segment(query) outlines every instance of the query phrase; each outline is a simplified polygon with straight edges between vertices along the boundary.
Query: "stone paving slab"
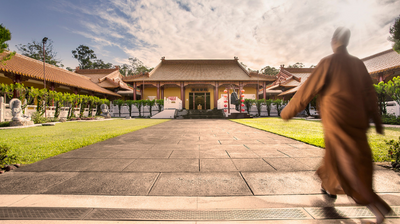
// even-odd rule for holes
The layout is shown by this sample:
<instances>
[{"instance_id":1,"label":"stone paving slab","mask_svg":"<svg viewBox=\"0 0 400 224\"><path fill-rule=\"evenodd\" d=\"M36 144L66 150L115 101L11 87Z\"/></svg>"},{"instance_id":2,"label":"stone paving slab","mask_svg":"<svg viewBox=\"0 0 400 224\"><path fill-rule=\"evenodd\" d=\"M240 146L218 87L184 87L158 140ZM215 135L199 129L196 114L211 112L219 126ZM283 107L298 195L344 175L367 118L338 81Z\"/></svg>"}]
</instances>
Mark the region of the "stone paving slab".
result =
<instances>
[{"instance_id":1,"label":"stone paving slab","mask_svg":"<svg viewBox=\"0 0 400 224\"><path fill-rule=\"evenodd\" d=\"M229 172L238 171L231 159L218 159L212 158L214 159L201 159L200 162L200 172Z\"/></svg>"},{"instance_id":2,"label":"stone paving slab","mask_svg":"<svg viewBox=\"0 0 400 224\"><path fill-rule=\"evenodd\" d=\"M320 180L314 175L314 171L305 171L303 172L267 172L269 173L261 172L241 172L244 178L254 193L254 195L293 194L320 194Z\"/></svg>"},{"instance_id":3,"label":"stone paving slab","mask_svg":"<svg viewBox=\"0 0 400 224\"><path fill-rule=\"evenodd\" d=\"M39 161L35 163L25 166L24 165L17 169L11 172L47 172L52 170L53 168L58 166L69 162L69 160L67 159L59 159L52 157L54 158L51 158ZM2 177L1 175L0 178Z\"/></svg>"},{"instance_id":4,"label":"stone paving slab","mask_svg":"<svg viewBox=\"0 0 400 224\"><path fill-rule=\"evenodd\" d=\"M198 159L200 157L200 153L199 150L174 150L170 156L169 158L194 158Z\"/></svg>"},{"instance_id":5,"label":"stone paving slab","mask_svg":"<svg viewBox=\"0 0 400 224\"><path fill-rule=\"evenodd\" d=\"M222 173L218 172L219 173L162 173L157 182L150 193L150 195L156 196L167 195L196 196L212 196L235 195L253 195L238 172L226 172Z\"/></svg>"},{"instance_id":6,"label":"stone paving slab","mask_svg":"<svg viewBox=\"0 0 400 224\"><path fill-rule=\"evenodd\" d=\"M226 150L216 150L211 149L207 150L200 150L199 154L201 159L222 158L230 158Z\"/></svg>"},{"instance_id":7,"label":"stone paving slab","mask_svg":"<svg viewBox=\"0 0 400 224\"><path fill-rule=\"evenodd\" d=\"M260 157L273 157L271 158L278 157L287 157L289 156L277 150L273 149L267 149L263 150L251 150Z\"/></svg>"},{"instance_id":8,"label":"stone paving slab","mask_svg":"<svg viewBox=\"0 0 400 224\"><path fill-rule=\"evenodd\" d=\"M226 150L230 158L236 158L234 159L245 158L259 158L259 156L253 152L249 150L246 149L242 150L237 150L231 149L233 150Z\"/></svg>"},{"instance_id":9,"label":"stone paving slab","mask_svg":"<svg viewBox=\"0 0 400 224\"><path fill-rule=\"evenodd\" d=\"M279 171L301 171L312 170L310 167L305 164L304 164L293 158L264 158L264 160L276 170Z\"/></svg>"},{"instance_id":10,"label":"stone paving slab","mask_svg":"<svg viewBox=\"0 0 400 224\"><path fill-rule=\"evenodd\" d=\"M174 159L145 159L140 158L140 159L135 160L135 162L126 167L123 171L146 172L199 172L199 159L184 159L180 158Z\"/></svg>"},{"instance_id":11,"label":"stone paving slab","mask_svg":"<svg viewBox=\"0 0 400 224\"><path fill-rule=\"evenodd\" d=\"M134 150L141 150L139 151L149 150L155 146L155 144L143 144L139 143L131 144L133 143L129 143L125 144L111 145L106 145L98 149L101 150L116 150L114 149L123 150L131 151ZM81 148L84 149L86 148ZM105 140L104 142L106 142Z\"/></svg>"},{"instance_id":12,"label":"stone paving slab","mask_svg":"<svg viewBox=\"0 0 400 224\"><path fill-rule=\"evenodd\" d=\"M272 172L276 170L270 165L263 160L264 159L258 158L260 159L232 159L232 160L236 167L239 171L250 172Z\"/></svg>"},{"instance_id":13,"label":"stone paving slab","mask_svg":"<svg viewBox=\"0 0 400 224\"><path fill-rule=\"evenodd\" d=\"M64 182L80 174L76 172L63 173L55 172L8 172L10 173L0 175L0 194L37 194L44 193L49 188L55 186Z\"/></svg>"},{"instance_id":14,"label":"stone paving slab","mask_svg":"<svg viewBox=\"0 0 400 224\"><path fill-rule=\"evenodd\" d=\"M159 174L155 173L110 173L88 172L80 172L79 174L49 189L42 193L49 194L71 194L78 195L76 194L91 195L147 195L156 178Z\"/></svg>"}]
</instances>

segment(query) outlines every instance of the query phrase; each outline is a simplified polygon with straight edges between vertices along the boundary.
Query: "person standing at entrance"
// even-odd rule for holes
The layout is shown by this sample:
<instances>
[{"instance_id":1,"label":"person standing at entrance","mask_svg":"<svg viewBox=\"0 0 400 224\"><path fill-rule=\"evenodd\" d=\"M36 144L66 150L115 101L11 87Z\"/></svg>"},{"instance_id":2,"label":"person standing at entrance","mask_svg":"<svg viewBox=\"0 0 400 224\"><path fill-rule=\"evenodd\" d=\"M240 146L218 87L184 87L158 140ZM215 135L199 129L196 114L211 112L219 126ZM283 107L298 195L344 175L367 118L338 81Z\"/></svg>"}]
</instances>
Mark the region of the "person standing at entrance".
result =
<instances>
[{"instance_id":1,"label":"person standing at entrance","mask_svg":"<svg viewBox=\"0 0 400 224\"><path fill-rule=\"evenodd\" d=\"M383 129L377 103L377 98L371 78L363 62L359 59L349 54L347 48L350 36L350 30L341 27L335 30L331 43L333 54L322 59L307 80L300 88L281 113L282 119L287 120L293 117L304 109L309 102L318 94L320 113L324 130L325 144L325 155L322 164L316 172L322 181L321 188L322 192L334 197L338 194L346 194L354 199L356 203L367 206L375 215L378 223L382 223L385 215L389 213L392 209L372 190L373 174L372 152L368 144L366 133L369 127L369 119L373 120L377 132L383 135Z\"/></svg>"}]
</instances>

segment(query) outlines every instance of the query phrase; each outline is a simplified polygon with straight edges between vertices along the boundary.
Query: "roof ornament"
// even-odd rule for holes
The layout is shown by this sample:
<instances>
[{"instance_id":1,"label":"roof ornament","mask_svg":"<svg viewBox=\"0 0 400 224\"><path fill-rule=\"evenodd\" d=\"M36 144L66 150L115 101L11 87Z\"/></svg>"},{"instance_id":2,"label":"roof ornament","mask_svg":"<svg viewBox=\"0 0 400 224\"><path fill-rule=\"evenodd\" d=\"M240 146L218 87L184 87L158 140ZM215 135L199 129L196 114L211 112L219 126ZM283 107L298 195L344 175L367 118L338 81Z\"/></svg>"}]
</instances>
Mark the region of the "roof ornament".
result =
<instances>
[{"instance_id":1,"label":"roof ornament","mask_svg":"<svg viewBox=\"0 0 400 224\"><path fill-rule=\"evenodd\" d=\"M237 56L234 56L234 60L239 60Z\"/></svg>"},{"instance_id":2,"label":"roof ornament","mask_svg":"<svg viewBox=\"0 0 400 224\"><path fill-rule=\"evenodd\" d=\"M165 60L165 56L164 55L161 59L163 62Z\"/></svg>"}]
</instances>

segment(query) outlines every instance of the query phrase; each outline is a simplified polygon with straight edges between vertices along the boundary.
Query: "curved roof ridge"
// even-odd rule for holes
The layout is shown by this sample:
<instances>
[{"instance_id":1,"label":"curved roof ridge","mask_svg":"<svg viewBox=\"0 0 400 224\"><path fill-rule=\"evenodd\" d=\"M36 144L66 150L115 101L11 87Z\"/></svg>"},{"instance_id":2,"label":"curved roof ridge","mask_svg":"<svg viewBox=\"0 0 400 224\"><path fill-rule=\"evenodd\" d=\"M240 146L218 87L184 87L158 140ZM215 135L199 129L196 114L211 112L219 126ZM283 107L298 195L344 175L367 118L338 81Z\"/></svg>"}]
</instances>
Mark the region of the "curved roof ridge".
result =
<instances>
[{"instance_id":1,"label":"curved roof ridge","mask_svg":"<svg viewBox=\"0 0 400 224\"><path fill-rule=\"evenodd\" d=\"M80 78L91 79L89 78L84 76L77 73L73 72L70 71L56 66L51 64L45 63L46 65L46 67L48 67L59 70L63 72L66 72L75 76L82 77ZM35 59L29 57L21 54L16 53L14 56L17 56L26 60L28 60L38 64L43 64L43 61L42 61Z\"/></svg>"},{"instance_id":2,"label":"curved roof ridge","mask_svg":"<svg viewBox=\"0 0 400 224\"><path fill-rule=\"evenodd\" d=\"M383 51L367 57L360 59L363 61L371 59L375 57L380 56L387 53L394 51L393 49L389 49L384 51Z\"/></svg>"}]
</instances>

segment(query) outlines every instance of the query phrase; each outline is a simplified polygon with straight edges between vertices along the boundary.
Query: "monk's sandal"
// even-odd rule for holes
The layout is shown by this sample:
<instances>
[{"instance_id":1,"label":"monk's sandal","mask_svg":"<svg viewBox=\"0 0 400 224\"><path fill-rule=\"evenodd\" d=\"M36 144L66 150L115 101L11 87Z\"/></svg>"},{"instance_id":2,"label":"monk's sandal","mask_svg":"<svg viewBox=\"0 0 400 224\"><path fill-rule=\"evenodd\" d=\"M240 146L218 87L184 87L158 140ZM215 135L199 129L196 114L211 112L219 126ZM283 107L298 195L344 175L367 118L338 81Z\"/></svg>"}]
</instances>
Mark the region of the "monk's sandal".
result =
<instances>
[{"instance_id":1,"label":"monk's sandal","mask_svg":"<svg viewBox=\"0 0 400 224\"><path fill-rule=\"evenodd\" d=\"M325 194L329 197L335 199L337 199L337 195L335 195L331 194L322 187L321 188L321 192Z\"/></svg>"}]
</instances>

